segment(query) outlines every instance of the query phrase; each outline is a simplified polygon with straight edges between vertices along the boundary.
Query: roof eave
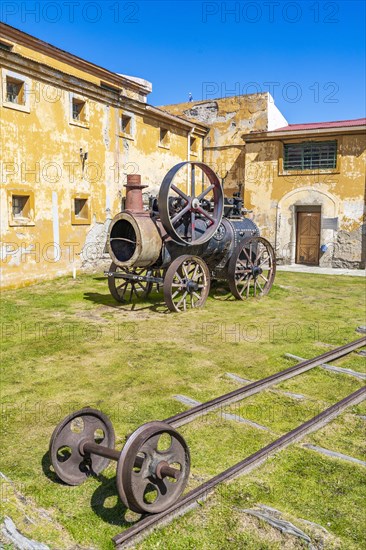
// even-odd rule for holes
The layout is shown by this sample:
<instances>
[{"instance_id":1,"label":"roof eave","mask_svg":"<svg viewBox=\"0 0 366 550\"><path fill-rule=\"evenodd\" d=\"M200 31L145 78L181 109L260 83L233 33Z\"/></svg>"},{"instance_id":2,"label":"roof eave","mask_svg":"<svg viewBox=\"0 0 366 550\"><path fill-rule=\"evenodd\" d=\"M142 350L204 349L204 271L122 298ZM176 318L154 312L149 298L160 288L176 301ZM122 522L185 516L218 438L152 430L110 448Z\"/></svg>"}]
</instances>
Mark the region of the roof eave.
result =
<instances>
[{"instance_id":1,"label":"roof eave","mask_svg":"<svg viewBox=\"0 0 366 550\"><path fill-rule=\"evenodd\" d=\"M280 131L262 132L247 134L243 134L242 137L246 142L279 140L296 137L323 136L338 134L363 133L366 131L366 125L360 125L358 126L349 126L326 128L308 129Z\"/></svg>"}]
</instances>

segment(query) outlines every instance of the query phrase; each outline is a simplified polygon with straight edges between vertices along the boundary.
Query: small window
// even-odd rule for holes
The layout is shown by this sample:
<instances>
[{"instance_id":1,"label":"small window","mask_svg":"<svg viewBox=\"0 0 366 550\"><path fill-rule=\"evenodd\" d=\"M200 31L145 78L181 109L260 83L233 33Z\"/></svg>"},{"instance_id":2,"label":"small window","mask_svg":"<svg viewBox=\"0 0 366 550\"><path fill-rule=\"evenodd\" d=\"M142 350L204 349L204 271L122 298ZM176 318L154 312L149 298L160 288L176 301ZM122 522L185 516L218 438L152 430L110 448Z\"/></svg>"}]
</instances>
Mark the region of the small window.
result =
<instances>
[{"instance_id":1,"label":"small window","mask_svg":"<svg viewBox=\"0 0 366 550\"><path fill-rule=\"evenodd\" d=\"M86 219L88 218L88 203L87 199L80 199L76 198L75 200L74 198L75 204L74 208L75 212L75 216L79 218Z\"/></svg>"},{"instance_id":2,"label":"small window","mask_svg":"<svg viewBox=\"0 0 366 550\"><path fill-rule=\"evenodd\" d=\"M70 92L70 118L69 120L71 124L79 126L86 128L89 128L89 107L88 100L82 96L78 96Z\"/></svg>"},{"instance_id":3,"label":"small window","mask_svg":"<svg viewBox=\"0 0 366 550\"><path fill-rule=\"evenodd\" d=\"M25 218L29 217L30 207L30 195L12 195L12 212L13 218Z\"/></svg>"},{"instance_id":4,"label":"small window","mask_svg":"<svg viewBox=\"0 0 366 550\"><path fill-rule=\"evenodd\" d=\"M3 69L1 70L2 86L2 105L7 108L9 108L26 113L30 113L31 80L27 77L9 70Z\"/></svg>"},{"instance_id":5,"label":"small window","mask_svg":"<svg viewBox=\"0 0 366 550\"><path fill-rule=\"evenodd\" d=\"M85 122L85 101L80 100L76 98L72 98L72 116L73 120L78 121Z\"/></svg>"},{"instance_id":6,"label":"small window","mask_svg":"<svg viewBox=\"0 0 366 550\"><path fill-rule=\"evenodd\" d=\"M197 154L197 138L190 136L190 152L193 154Z\"/></svg>"},{"instance_id":7,"label":"small window","mask_svg":"<svg viewBox=\"0 0 366 550\"><path fill-rule=\"evenodd\" d=\"M315 142L308 142L289 144L284 144L284 156L283 167L285 171L296 170L312 170L335 169L337 164L337 141Z\"/></svg>"},{"instance_id":8,"label":"small window","mask_svg":"<svg viewBox=\"0 0 366 550\"><path fill-rule=\"evenodd\" d=\"M159 141L159 145L163 147L169 148L170 144L170 133L168 129L164 128L160 128L160 134Z\"/></svg>"},{"instance_id":9,"label":"small window","mask_svg":"<svg viewBox=\"0 0 366 550\"><path fill-rule=\"evenodd\" d=\"M9 217L9 226L23 226L34 225L34 195L32 191L8 191Z\"/></svg>"},{"instance_id":10,"label":"small window","mask_svg":"<svg viewBox=\"0 0 366 550\"><path fill-rule=\"evenodd\" d=\"M90 224L90 215L89 202L89 198L85 196L73 196L72 211L72 224L80 225L85 224Z\"/></svg>"},{"instance_id":11,"label":"small window","mask_svg":"<svg viewBox=\"0 0 366 550\"><path fill-rule=\"evenodd\" d=\"M131 134L131 116L125 115L121 115L121 132L125 133L126 134Z\"/></svg>"},{"instance_id":12,"label":"small window","mask_svg":"<svg viewBox=\"0 0 366 550\"><path fill-rule=\"evenodd\" d=\"M19 105L25 105L24 81L19 80L12 77L6 76L6 102L13 103Z\"/></svg>"}]
</instances>

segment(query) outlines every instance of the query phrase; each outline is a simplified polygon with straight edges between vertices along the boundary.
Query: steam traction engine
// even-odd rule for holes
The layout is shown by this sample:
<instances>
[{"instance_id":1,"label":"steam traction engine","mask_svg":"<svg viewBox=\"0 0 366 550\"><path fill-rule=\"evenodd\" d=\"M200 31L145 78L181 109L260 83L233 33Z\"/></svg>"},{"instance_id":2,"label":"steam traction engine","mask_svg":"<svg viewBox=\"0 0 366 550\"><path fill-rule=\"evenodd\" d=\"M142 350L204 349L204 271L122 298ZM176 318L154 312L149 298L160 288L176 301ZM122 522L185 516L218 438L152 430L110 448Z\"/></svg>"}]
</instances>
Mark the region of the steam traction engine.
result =
<instances>
[{"instance_id":1,"label":"steam traction engine","mask_svg":"<svg viewBox=\"0 0 366 550\"><path fill-rule=\"evenodd\" d=\"M142 196L143 186L139 175L127 176L125 209L114 217L110 225L108 237L108 249L113 261L107 274L110 293L119 302L131 301L134 296L143 298L149 295L155 284L158 290L162 286L166 304L171 311L178 312L203 306L209 293L211 279L227 280L232 294L239 300L268 294L275 276L275 257L273 249L269 242L260 236L258 228L253 221L244 216L245 211L239 190L232 199L224 199L222 187L217 176L208 165L198 162L183 162L173 167L163 179L158 197L150 200L150 211L144 210ZM189 170L186 179L182 179L183 167ZM183 192L182 187L188 187L191 191Z\"/></svg>"}]
</instances>

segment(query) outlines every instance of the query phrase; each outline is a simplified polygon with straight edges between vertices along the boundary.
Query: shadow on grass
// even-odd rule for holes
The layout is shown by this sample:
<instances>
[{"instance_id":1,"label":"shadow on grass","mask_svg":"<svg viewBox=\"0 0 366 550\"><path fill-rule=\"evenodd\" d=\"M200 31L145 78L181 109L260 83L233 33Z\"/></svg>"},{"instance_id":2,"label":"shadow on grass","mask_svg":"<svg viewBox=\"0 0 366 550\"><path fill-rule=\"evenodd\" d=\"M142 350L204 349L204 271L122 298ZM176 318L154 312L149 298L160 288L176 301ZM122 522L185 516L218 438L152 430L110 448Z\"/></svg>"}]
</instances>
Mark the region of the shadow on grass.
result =
<instances>
[{"instance_id":1,"label":"shadow on grass","mask_svg":"<svg viewBox=\"0 0 366 550\"><path fill-rule=\"evenodd\" d=\"M95 490L91 498L91 506L94 513L106 523L113 525L117 525L126 528L130 526L141 518L141 516L137 514L131 514L130 510L126 508L120 499L117 490L115 478L109 479L99 474L98 479L102 484ZM132 515L131 521L127 518Z\"/></svg>"},{"instance_id":2,"label":"shadow on grass","mask_svg":"<svg viewBox=\"0 0 366 550\"><path fill-rule=\"evenodd\" d=\"M140 301L134 297L131 302L127 300L120 303L116 302L109 292L106 294L95 292L84 292L84 299L94 303L110 307L115 310L132 311L138 312L146 310L163 315L170 314L171 313L164 302L162 292L152 291L147 298L142 299ZM231 293L225 281L212 280L209 296L213 299L219 301L235 301L235 299ZM96 281L104 280L102 277L96 277L92 279Z\"/></svg>"},{"instance_id":3,"label":"shadow on grass","mask_svg":"<svg viewBox=\"0 0 366 550\"><path fill-rule=\"evenodd\" d=\"M211 283L210 293L210 297L214 299L214 300L223 301L230 301L234 300L234 298L229 289L226 281L218 280L213 280Z\"/></svg>"},{"instance_id":4,"label":"shadow on grass","mask_svg":"<svg viewBox=\"0 0 366 550\"><path fill-rule=\"evenodd\" d=\"M52 482L61 484L62 485L67 485L62 481L61 481L53 470L52 467L49 456L49 452L46 452L43 456L41 461L42 469L46 477L52 481Z\"/></svg>"},{"instance_id":5,"label":"shadow on grass","mask_svg":"<svg viewBox=\"0 0 366 550\"><path fill-rule=\"evenodd\" d=\"M136 300L130 302L128 301L117 303L110 294L104 294L93 292L86 292L84 295L84 299L92 302L98 304L110 307L115 310L132 311L138 312L141 311L148 310L161 315L170 313L165 303L161 300L162 296L157 295L156 297L150 298L149 296L148 300L151 300L151 304L147 305L145 300L140 302Z\"/></svg>"},{"instance_id":6,"label":"shadow on grass","mask_svg":"<svg viewBox=\"0 0 366 550\"><path fill-rule=\"evenodd\" d=\"M125 507L118 495L116 484L116 478L107 478L101 474L95 474L91 473L90 476L96 479L100 484L94 492L91 498L91 505L93 512L106 523L126 528L130 526L141 518L140 514L135 514ZM69 485L59 479L55 472L53 471L48 452L43 455L41 462L42 469L46 477L54 483L65 486Z\"/></svg>"}]
</instances>

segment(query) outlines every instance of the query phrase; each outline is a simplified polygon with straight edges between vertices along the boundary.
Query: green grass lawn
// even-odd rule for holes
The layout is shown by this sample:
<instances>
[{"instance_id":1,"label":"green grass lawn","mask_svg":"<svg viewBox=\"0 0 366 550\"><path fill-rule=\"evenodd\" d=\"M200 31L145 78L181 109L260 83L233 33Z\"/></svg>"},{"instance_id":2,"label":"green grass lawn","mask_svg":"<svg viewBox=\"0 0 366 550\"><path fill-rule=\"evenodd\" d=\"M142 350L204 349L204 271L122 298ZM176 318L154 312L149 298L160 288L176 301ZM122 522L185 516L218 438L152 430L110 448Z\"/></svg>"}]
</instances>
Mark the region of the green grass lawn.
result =
<instances>
[{"instance_id":1,"label":"green grass lawn","mask_svg":"<svg viewBox=\"0 0 366 550\"><path fill-rule=\"evenodd\" d=\"M2 453L0 470L9 480L1 479L2 517L10 516L23 534L55 548L114 548L110 539L134 521L116 496L114 464L96 478L74 488L56 483L50 470L47 453L50 436L56 424L72 411L85 406L94 406L110 416L116 431L118 448L122 447L126 435L145 422L168 417L187 408L172 397L178 393L203 402L240 386L225 373L234 373L246 379L257 380L296 363L284 357L285 352L308 358L358 338L354 328L365 323L365 284L363 278L279 272L269 297L245 302L234 301L220 283L213 289L204 309L180 314L168 314L161 295L153 294L150 300L129 305L118 305L109 294L105 278L85 275L75 280L64 278L26 288L2 293L1 442ZM363 509L365 468L317 454L298 443L272 458L258 469L219 488L202 506L148 537L138 548L188 549L243 548L255 549L306 548L307 544L277 531L241 511L261 503L275 508L311 536L315 548L362 549L366 544ZM317 368L274 388L304 395L302 401L270 390L198 419L180 429L190 446L192 461L189 489L238 461L362 386L362 380ZM364 437L366 403L350 410L305 441L365 460ZM247 425L224 419L222 412L232 412L268 427L271 431L259 431ZM363 372L364 359L355 353L332 364ZM303 520L316 522L328 530L313 532Z\"/></svg>"}]
</instances>

